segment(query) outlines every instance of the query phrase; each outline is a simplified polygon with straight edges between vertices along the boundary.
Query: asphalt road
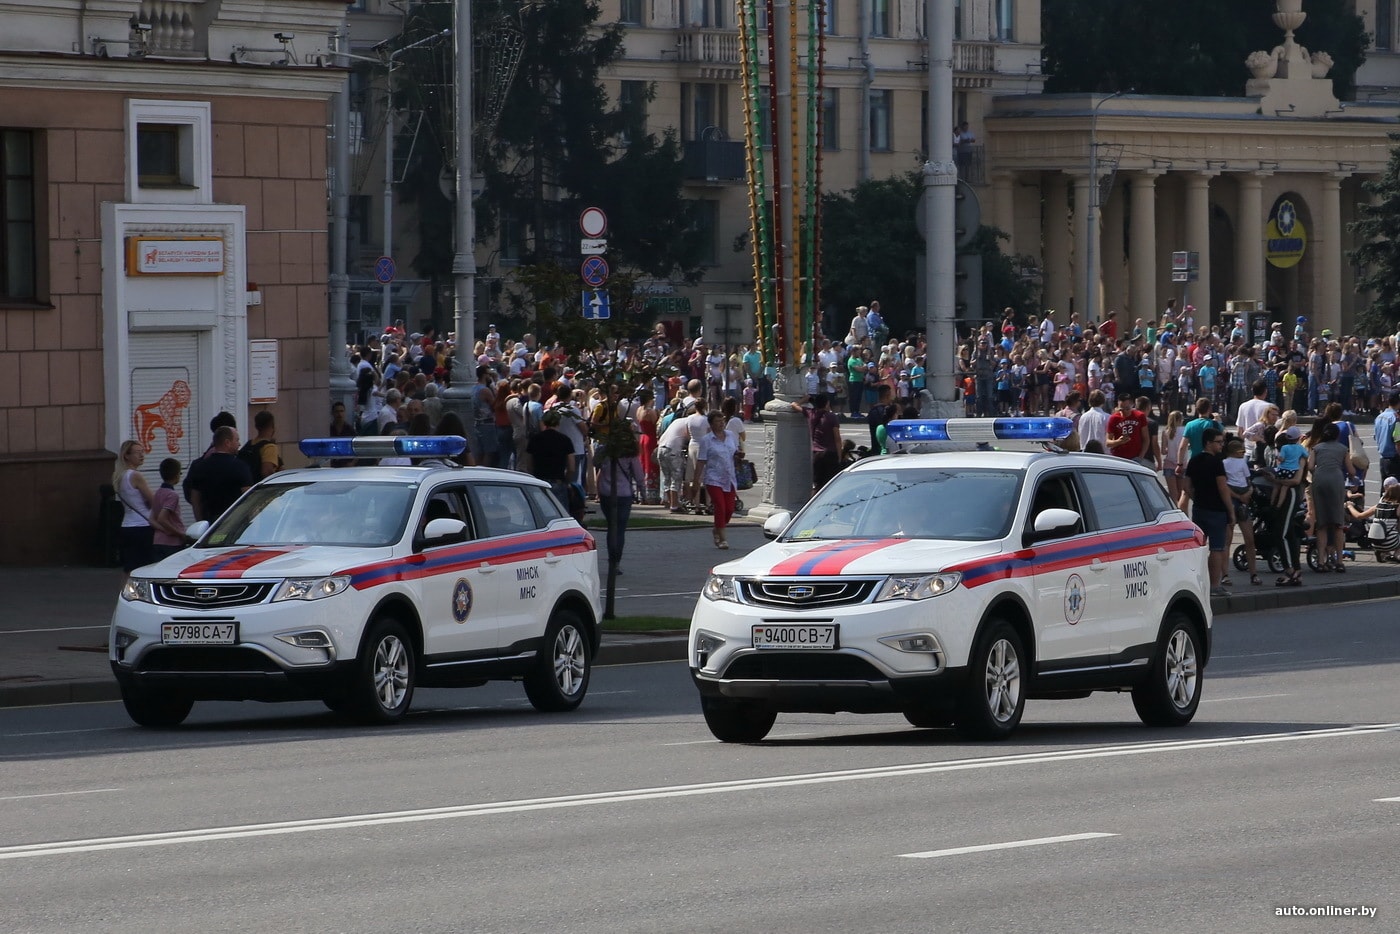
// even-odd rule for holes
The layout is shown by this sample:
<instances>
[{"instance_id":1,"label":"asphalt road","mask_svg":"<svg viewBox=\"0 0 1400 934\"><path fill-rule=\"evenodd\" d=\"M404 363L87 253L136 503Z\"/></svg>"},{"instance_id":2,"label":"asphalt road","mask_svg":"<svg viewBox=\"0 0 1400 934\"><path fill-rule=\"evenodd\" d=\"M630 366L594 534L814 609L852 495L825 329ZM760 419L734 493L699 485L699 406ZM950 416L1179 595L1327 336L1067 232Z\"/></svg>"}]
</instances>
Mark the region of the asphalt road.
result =
<instances>
[{"instance_id":1,"label":"asphalt road","mask_svg":"<svg viewBox=\"0 0 1400 934\"><path fill-rule=\"evenodd\" d=\"M381 730L347 726L316 705L199 705L186 727L165 733L132 728L117 703L0 710L0 932L508 931L1251 932L1400 929L1400 880L1393 871L1399 801L1400 729L1400 631L1386 602L1224 617L1198 720L1185 730L1146 731L1123 696L1032 703L1018 736L997 746L962 743L949 731L914 731L899 717L785 715L762 746L725 746L710 740L682 664L599 668L585 707L570 715L536 715L513 685L423 693L406 724ZM1277 916L1290 906L1376 909L1376 919Z\"/></svg>"}]
</instances>

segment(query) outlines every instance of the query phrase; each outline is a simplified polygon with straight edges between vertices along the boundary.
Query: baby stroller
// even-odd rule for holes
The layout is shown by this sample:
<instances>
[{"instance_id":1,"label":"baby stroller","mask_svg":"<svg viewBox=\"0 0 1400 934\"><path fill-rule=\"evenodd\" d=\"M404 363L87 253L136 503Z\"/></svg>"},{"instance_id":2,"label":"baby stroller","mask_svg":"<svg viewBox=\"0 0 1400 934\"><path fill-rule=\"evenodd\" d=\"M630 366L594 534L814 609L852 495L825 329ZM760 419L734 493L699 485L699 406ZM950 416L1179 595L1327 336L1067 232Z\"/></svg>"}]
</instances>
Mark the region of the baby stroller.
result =
<instances>
[{"instance_id":1,"label":"baby stroller","mask_svg":"<svg viewBox=\"0 0 1400 934\"><path fill-rule=\"evenodd\" d=\"M1374 550L1378 562L1394 559L1395 550L1400 544L1400 532L1392 520L1370 520L1352 519L1346 525L1342 559L1354 561L1358 550ZM1309 567L1315 571L1321 571L1324 551L1318 544L1316 536L1308 536L1303 542ZM1381 538L1372 538L1370 533L1372 524L1379 524L1387 533Z\"/></svg>"},{"instance_id":2,"label":"baby stroller","mask_svg":"<svg viewBox=\"0 0 1400 934\"><path fill-rule=\"evenodd\" d=\"M1281 555L1284 543L1278 539L1270 523L1272 486L1266 477L1256 476L1251 479L1252 494L1248 505L1249 515L1254 537L1257 560L1265 563L1271 573L1277 574L1285 570ZM1244 543L1236 546L1232 554L1232 562L1236 570L1243 572L1249 568L1248 554ZM1301 526L1306 514L1306 504L1300 501L1293 520Z\"/></svg>"}]
</instances>

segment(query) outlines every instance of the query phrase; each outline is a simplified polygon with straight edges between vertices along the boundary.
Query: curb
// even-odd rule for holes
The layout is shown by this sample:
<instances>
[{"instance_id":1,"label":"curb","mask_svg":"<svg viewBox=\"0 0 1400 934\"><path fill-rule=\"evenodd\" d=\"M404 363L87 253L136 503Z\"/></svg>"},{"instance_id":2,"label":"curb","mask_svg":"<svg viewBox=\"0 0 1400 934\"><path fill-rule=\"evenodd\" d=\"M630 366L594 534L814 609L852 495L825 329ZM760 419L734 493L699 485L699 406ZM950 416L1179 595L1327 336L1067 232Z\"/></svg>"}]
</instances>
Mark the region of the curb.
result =
<instances>
[{"instance_id":1,"label":"curb","mask_svg":"<svg viewBox=\"0 0 1400 934\"><path fill-rule=\"evenodd\" d=\"M83 703L113 702L122 699L115 679L86 679L85 680L41 681L0 687L0 709L8 708ZM681 660L685 658L687 636L669 634L637 638L631 633L628 641L610 645L606 643L601 647L596 664L611 666Z\"/></svg>"},{"instance_id":2,"label":"curb","mask_svg":"<svg viewBox=\"0 0 1400 934\"><path fill-rule=\"evenodd\" d=\"M1272 588L1258 592L1211 599L1214 616L1386 598L1400 596L1400 579L1331 583L1322 587ZM107 702L121 700L115 679L89 679L0 686L0 708ZM685 661L687 641L686 636L667 634L641 638L631 633L628 641L602 645L596 664L609 666L662 662Z\"/></svg>"}]
</instances>

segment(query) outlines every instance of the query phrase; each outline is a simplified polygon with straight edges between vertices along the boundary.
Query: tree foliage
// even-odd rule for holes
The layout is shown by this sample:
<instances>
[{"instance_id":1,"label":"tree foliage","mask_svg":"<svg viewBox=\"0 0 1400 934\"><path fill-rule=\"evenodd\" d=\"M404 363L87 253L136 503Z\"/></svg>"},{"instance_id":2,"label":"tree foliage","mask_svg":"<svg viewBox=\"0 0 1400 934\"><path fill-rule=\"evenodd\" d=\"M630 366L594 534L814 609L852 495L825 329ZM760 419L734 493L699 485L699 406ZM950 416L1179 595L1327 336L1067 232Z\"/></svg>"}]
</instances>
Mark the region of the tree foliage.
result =
<instances>
[{"instance_id":1,"label":"tree foliage","mask_svg":"<svg viewBox=\"0 0 1400 934\"><path fill-rule=\"evenodd\" d=\"M578 214L583 206L600 206L610 218L608 261L613 269L662 278L699 279L702 241L695 227L692 203L682 197L683 173L681 146L673 134L653 135L644 131L644 99L622 104L611 102L599 74L622 56L624 29L619 23L601 24L597 0L539 3L516 0L474 0L473 27L478 39L474 60L476 88L488 89L503 76L493 57L493 34L504 27L524 35L523 50L496 122L489 133L478 133L473 149L473 169L485 182L474 203L477 239L505 238L521 264L578 262ZM405 52L396 94L400 106L424 115L429 139L417 146L402 191L405 200L418 204L421 251L413 264L421 276L449 276L453 251L453 202L440 190L453 158L453 68L450 43ZM397 45L402 48L451 24L451 4L414 4Z\"/></svg>"},{"instance_id":2,"label":"tree foliage","mask_svg":"<svg viewBox=\"0 0 1400 934\"><path fill-rule=\"evenodd\" d=\"M1389 333L1400 324L1400 145L1391 150L1386 170L1379 179L1364 183L1363 189L1374 200L1357 204L1359 219L1348 226L1361 245L1349 254L1350 259L1364 271L1357 282L1357 290L1374 293L1372 303L1357 322L1356 332ZM1393 144L1400 144L1400 133L1388 135Z\"/></svg>"},{"instance_id":3,"label":"tree foliage","mask_svg":"<svg viewBox=\"0 0 1400 934\"><path fill-rule=\"evenodd\" d=\"M1270 20L1276 9L1276 0L1177 0L1171 3L1151 3L1140 0L1044 0L1042 11L1046 92L1107 92L1132 90L1142 94L1241 97L1248 75L1243 59L1254 50L1270 50L1281 43L1284 34ZM1356 71L1364 61L1370 38L1351 0L1307 0L1307 21L1295 32L1295 40L1311 51L1328 51L1335 61L1332 77L1338 99L1353 98Z\"/></svg>"},{"instance_id":4,"label":"tree foliage","mask_svg":"<svg viewBox=\"0 0 1400 934\"><path fill-rule=\"evenodd\" d=\"M923 237L918 233L915 219L924 185L919 171L885 179L865 181L848 192L825 194L823 200L822 289L823 303L836 308L836 323L843 324L856 307L877 298L893 334L923 330L923 309L916 306L916 279L922 275ZM1021 313L1036 300L1035 290L1021 278L1021 268L1030 264L1029 260L1005 254L1000 247L1008 234L984 225L979 229L967 251L982 254L982 307L967 310L968 318L997 318L1008 305Z\"/></svg>"}]
</instances>

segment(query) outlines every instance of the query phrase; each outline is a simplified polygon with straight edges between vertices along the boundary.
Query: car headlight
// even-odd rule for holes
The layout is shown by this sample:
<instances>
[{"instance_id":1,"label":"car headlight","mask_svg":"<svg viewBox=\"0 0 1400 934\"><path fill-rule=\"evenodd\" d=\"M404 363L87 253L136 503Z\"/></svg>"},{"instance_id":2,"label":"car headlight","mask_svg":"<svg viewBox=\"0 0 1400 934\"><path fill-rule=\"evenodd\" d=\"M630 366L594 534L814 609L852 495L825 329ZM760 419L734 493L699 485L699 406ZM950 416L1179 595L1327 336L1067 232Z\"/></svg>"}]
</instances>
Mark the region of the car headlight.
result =
<instances>
[{"instance_id":1,"label":"car headlight","mask_svg":"<svg viewBox=\"0 0 1400 934\"><path fill-rule=\"evenodd\" d=\"M153 603L151 581L146 579L128 578L121 591L121 598L128 601Z\"/></svg>"},{"instance_id":2,"label":"car headlight","mask_svg":"<svg viewBox=\"0 0 1400 934\"><path fill-rule=\"evenodd\" d=\"M922 600L941 595L953 589L961 582L961 572L945 572L931 575L912 577L892 576L885 581L876 597L875 602L894 600Z\"/></svg>"},{"instance_id":3,"label":"car headlight","mask_svg":"<svg viewBox=\"0 0 1400 934\"><path fill-rule=\"evenodd\" d=\"M347 575L309 579L285 579L273 597L273 602L292 600L316 600L337 595L348 588L351 578Z\"/></svg>"},{"instance_id":4,"label":"car headlight","mask_svg":"<svg viewBox=\"0 0 1400 934\"><path fill-rule=\"evenodd\" d=\"M702 595L709 600L739 602L736 581L734 577L723 575L711 575L707 580L702 590Z\"/></svg>"}]
</instances>

